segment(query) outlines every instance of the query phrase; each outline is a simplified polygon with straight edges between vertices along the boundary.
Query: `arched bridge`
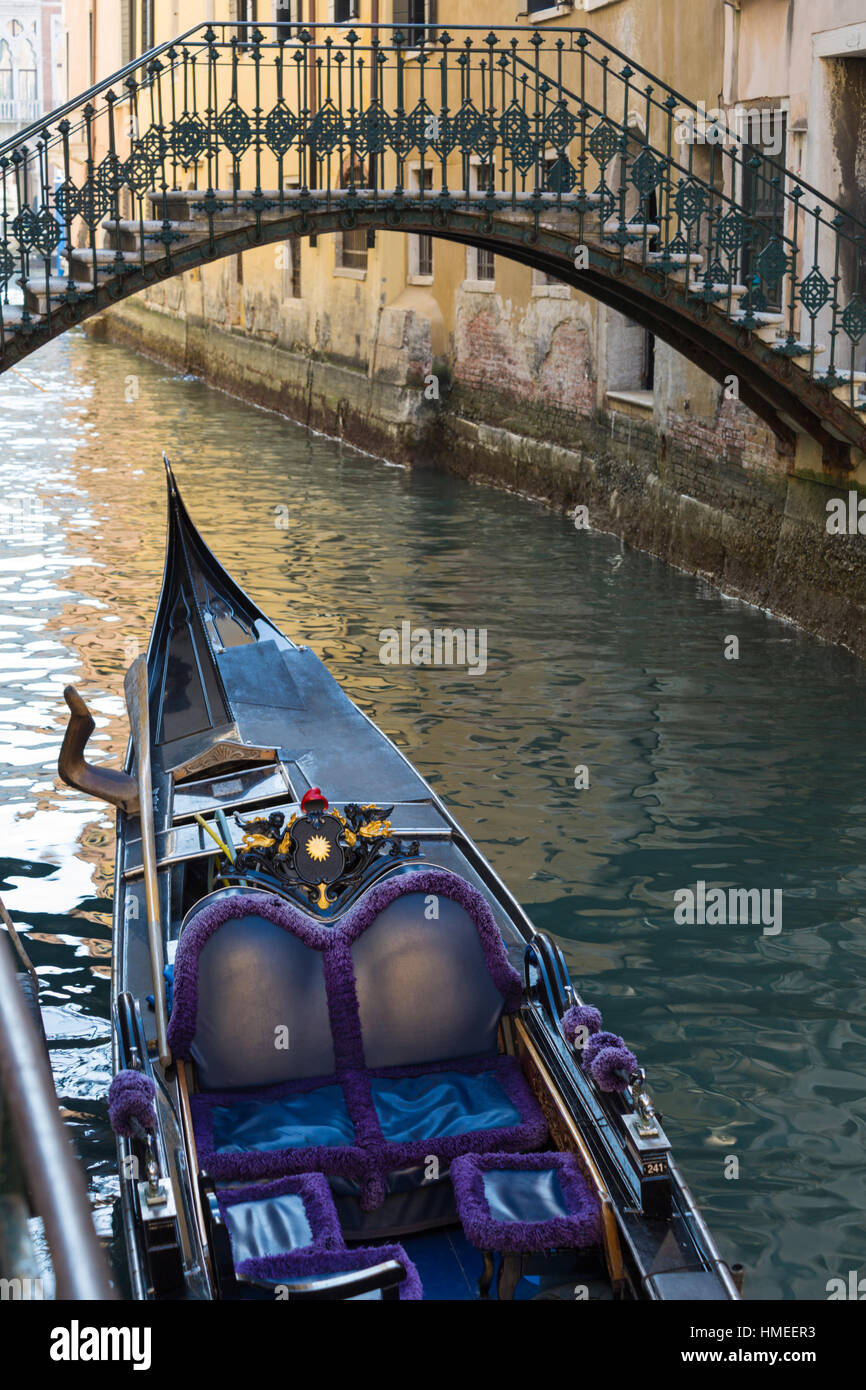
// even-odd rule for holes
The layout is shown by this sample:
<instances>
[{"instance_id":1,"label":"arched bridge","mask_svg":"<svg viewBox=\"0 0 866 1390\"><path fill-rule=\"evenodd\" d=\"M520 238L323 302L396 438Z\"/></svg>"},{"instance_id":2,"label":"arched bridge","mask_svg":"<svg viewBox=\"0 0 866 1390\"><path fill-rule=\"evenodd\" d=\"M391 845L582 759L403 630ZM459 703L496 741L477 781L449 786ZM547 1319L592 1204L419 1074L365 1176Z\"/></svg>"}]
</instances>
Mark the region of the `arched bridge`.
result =
<instances>
[{"instance_id":1,"label":"arched bridge","mask_svg":"<svg viewBox=\"0 0 866 1390\"><path fill-rule=\"evenodd\" d=\"M5 370L68 327L161 279L264 243L359 227L418 232L474 244L547 272L627 314L719 380L736 375L741 399L816 465L836 470L859 465L866 450L864 249L866 224L780 166L758 159L722 126L706 127L692 103L586 29L406 28L215 24L200 26L143 56L0 147L2 194L0 370Z\"/></svg>"}]
</instances>

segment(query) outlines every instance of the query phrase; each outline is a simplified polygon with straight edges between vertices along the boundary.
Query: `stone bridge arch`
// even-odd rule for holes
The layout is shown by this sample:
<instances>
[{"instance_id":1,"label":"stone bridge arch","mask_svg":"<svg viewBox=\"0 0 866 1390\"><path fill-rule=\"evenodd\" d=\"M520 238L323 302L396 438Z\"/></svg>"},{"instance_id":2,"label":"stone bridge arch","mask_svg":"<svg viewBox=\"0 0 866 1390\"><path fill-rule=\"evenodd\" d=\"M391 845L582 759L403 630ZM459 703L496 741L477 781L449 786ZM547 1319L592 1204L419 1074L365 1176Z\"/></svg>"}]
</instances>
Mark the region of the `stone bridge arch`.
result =
<instances>
[{"instance_id":1,"label":"stone bridge arch","mask_svg":"<svg viewBox=\"0 0 866 1390\"><path fill-rule=\"evenodd\" d=\"M859 466L866 452L866 400L859 397L866 307L858 284L845 285L837 269L866 243L866 232L849 213L783 170L770 189L778 212L770 228L737 199L744 156L735 141L696 148L693 106L587 30L428 31L307 28L286 37L278 26L204 25L142 57L0 149L2 196L0 371L59 333L156 282L259 245L353 228L420 233L478 247L554 276L640 324L720 382L736 375L740 399L797 451L800 464L837 471ZM411 157L433 169L433 189L417 195L405 187Z\"/></svg>"}]
</instances>

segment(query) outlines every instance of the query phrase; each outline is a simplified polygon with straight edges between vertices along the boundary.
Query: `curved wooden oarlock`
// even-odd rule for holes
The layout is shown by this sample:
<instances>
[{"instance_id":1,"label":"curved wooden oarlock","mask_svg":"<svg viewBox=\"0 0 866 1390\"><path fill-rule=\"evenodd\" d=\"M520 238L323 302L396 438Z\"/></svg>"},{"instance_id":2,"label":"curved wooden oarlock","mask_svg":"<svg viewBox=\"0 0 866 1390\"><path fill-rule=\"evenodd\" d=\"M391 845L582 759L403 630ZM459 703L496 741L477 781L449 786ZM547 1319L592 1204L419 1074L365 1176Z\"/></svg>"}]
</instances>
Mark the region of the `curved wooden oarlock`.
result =
<instances>
[{"instance_id":1,"label":"curved wooden oarlock","mask_svg":"<svg viewBox=\"0 0 866 1390\"><path fill-rule=\"evenodd\" d=\"M85 747L95 727L95 722L84 700L73 685L64 688L64 697L71 713L58 759L58 772L63 782L72 787L122 809L127 814L134 815L139 813L139 788L135 778L123 772L89 763L84 756Z\"/></svg>"}]
</instances>

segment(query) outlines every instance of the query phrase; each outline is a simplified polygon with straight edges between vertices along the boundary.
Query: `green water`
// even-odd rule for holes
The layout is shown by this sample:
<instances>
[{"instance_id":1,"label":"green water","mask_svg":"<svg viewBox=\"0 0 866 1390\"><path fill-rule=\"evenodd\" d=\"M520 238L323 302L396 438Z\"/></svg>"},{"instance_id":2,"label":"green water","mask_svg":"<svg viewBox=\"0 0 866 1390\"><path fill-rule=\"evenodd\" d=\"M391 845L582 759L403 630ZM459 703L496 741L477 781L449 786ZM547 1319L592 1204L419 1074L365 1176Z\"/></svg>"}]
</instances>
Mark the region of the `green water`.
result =
<instances>
[{"instance_id":1,"label":"green water","mask_svg":"<svg viewBox=\"0 0 866 1390\"><path fill-rule=\"evenodd\" d=\"M451 806L542 929L558 936L581 990L640 1056L681 1166L726 1257L746 1264L749 1297L824 1298L827 1279L865 1268L866 936L864 670L854 659L689 578L527 501L430 473L405 471L359 454L116 348L67 335L0 380L2 475L0 559L0 754L3 899L26 933L41 979L58 1092L89 1178L98 1226L108 1232L117 1183L108 1125L111 821L98 805L55 785L55 762L65 720L64 683L78 684L97 716L96 748L119 759L126 742L122 673L149 633L164 551L163 447L173 460L189 511L221 560L288 636L310 643L357 702L395 739ZM487 672L380 664L379 631L407 620L418 626L487 629ZM677 925L673 894L702 880L713 887L781 890L782 930L772 935L757 925ZM725 659L726 637L739 638L739 659ZM589 787L575 789L575 767L588 768Z\"/></svg>"}]
</instances>

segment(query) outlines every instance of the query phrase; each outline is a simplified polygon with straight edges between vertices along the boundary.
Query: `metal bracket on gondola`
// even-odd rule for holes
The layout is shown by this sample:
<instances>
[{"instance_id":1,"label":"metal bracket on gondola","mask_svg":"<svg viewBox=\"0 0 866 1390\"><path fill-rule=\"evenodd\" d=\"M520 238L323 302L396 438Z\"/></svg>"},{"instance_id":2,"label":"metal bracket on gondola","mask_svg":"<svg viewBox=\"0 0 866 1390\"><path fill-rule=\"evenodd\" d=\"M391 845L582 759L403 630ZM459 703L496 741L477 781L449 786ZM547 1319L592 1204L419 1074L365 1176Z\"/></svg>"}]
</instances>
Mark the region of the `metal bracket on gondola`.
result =
<instances>
[{"instance_id":1,"label":"metal bracket on gondola","mask_svg":"<svg viewBox=\"0 0 866 1390\"><path fill-rule=\"evenodd\" d=\"M146 1142L146 1157L145 1162L147 1177L137 1183L142 1220L146 1222L173 1218L177 1215L174 1197L170 1182L160 1175L159 1166L153 1134L149 1132Z\"/></svg>"},{"instance_id":2,"label":"metal bracket on gondola","mask_svg":"<svg viewBox=\"0 0 866 1390\"><path fill-rule=\"evenodd\" d=\"M671 1147L645 1088L646 1074L644 1068L639 1068L631 1083L630 1093L634 1109L622 1115L629 1154L638 1171L641 1195L641 1206L644 1214L655 1219L665 1220L670 1218L672 1211L672 1189L668 1156Z\"/></svg>"},{"instance_id":3,"label":"metal bracket on gondola","mask_svg":"<svg viewBox=\"0 0 866 1390\"><path fill-rule=\"evenodd\" d=\"M389 816L394 807L348 803L341 812L328 806L327 800L317 790L306 795L301 806L302 814L294 813L286 825L284 812L274 811L265 818L244 821L237 815L233 818L244 834L233 863L220 860L216 873L232 880L247 873L260 883L264 875L286 893L323 914L331 910L380 873L383 859L398 860L419 857L421 844L417 839L407 842L392 834Z\"/></svg>"}]
</instances>

